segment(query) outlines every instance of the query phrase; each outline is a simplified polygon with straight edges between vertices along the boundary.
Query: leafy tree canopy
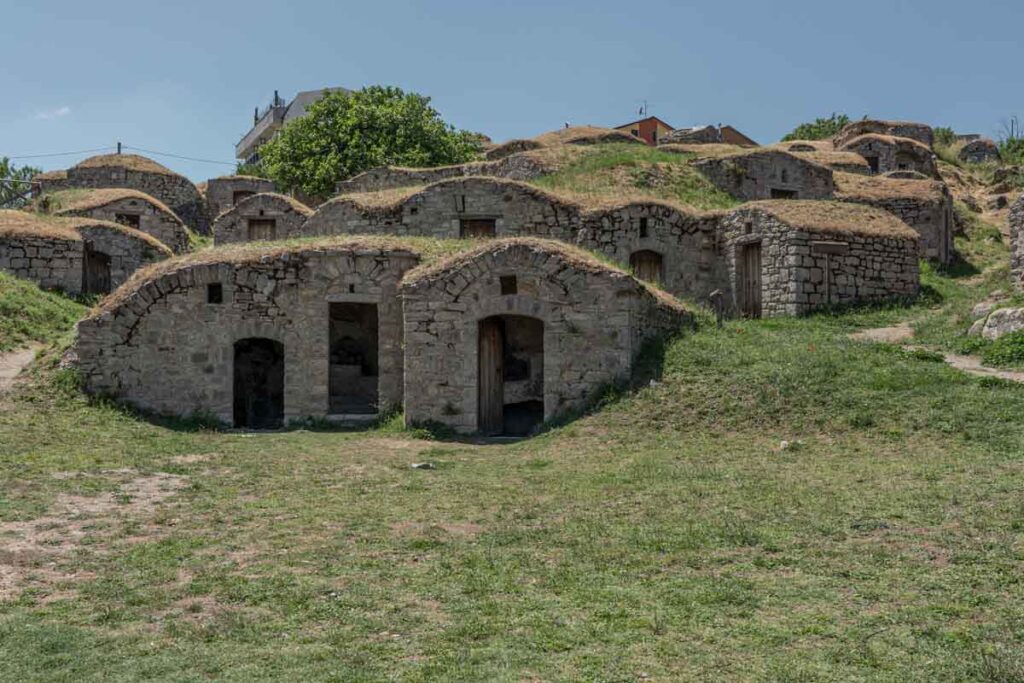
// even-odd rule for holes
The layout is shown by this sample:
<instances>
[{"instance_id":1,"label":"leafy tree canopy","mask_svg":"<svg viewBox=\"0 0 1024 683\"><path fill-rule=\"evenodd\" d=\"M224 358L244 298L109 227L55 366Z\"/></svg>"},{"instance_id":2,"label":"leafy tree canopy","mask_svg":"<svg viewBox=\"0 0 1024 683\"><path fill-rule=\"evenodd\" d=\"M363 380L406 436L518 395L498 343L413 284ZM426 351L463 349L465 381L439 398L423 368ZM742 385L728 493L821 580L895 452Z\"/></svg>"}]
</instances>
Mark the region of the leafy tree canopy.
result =
<instances>
[{"instance_id":1,"label":"leafy tree canopy","mask_svg":"<svg viewBox=\"0 0 1024 683\"><path fill-rule=\"evenodd\" d=\"M850 118L844 114L833 113L829 118L819 118L811 123L805 123L798 126L790 133L783 137L781 141L802 140L820 140L832 138L844 127L850 123Z\"/></svg>"},{"instance_id":2,"label":"leafy tree canopy","mask_svg":"<svg viewBox=\"0 0 1024 683\"><path fill-rule=\"evenodd\" d=\"M473 159L480 151L480 137L473 133L456 129L443 121L439 113L429 105L429 98L393 87L371 86L355 92L330 92L308 108L307 115L290 122L260 151L263 169L283 190L296 190L313 197L327 197L333 193L335 183L374 167L389 165L420 167L459 163Z\"/></svg>"},{"instance_id":3,"label":"leafy tree canopy","mask_svg":"<svg viewBox=\"0 0 1024 683\"><path fill-rule=\"evenodd\" d=\"M41 172L41 169L28 166L19 167L11 163L8 157L0 157L0 208L19 208L28 202L24 197L29 190L29 186L23 182L17 181L28 181Z\"/></svg>"}]
</instances>

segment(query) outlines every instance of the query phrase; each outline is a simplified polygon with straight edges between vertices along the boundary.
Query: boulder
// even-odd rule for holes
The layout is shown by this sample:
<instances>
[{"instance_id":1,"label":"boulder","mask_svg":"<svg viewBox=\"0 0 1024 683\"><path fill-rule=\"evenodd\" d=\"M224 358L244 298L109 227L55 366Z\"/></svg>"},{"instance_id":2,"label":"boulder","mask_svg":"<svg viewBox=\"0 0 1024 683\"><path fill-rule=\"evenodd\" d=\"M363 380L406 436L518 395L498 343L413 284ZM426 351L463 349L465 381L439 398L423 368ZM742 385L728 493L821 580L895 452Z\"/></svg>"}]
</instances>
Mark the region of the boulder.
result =
<instances>
[{"instance_id":1,"label":"boulder","mask_svg":"<svg viewBox=\"0 0 1024 683\"><path fill-rule=\"evenodd\" d=\"M985 339L994 340L999 338L1007 334L1024 329L1024 308L1006 308L996 310L989 315L982 330L982 335Z\"/></svg>"}]
</instances>

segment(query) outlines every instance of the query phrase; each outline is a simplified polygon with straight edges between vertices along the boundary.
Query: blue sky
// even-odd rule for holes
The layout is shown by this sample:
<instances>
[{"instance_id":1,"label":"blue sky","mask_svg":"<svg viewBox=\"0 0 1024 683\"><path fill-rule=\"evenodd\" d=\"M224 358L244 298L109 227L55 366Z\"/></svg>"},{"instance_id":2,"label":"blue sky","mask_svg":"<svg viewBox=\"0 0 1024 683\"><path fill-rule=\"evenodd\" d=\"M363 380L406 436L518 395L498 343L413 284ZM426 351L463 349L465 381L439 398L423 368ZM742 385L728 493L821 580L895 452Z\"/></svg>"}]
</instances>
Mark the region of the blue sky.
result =
<instances>
[{"instance_id":1,"label":"blue sky","mask_svg":"<svg viewBox=\"0 0 1024 683\"><path fill-rule=\"evenodd\" d=\"M315 87L389 84L426 94L451 124L488 134L497 141L537 134L569 122L611 125L632 121L643 99L651 112L675 126L727 122L762 142L774 141L800 122L833 112L912 119L995 136L1010 114L1023 115L1024 3L1019 0L862 0L853 4L817 1L649 2L468 2L360 2L164 1L8 2L0 31L0 93L0 155L27 155L101 148L119 141L135 147L228 162L257 105L266 104L275 88L285 97ZM230 166L153 157L197 181L232 170ZM49 169L66 167L86 155L16 160Z\"/></svg>"}]
</instances>

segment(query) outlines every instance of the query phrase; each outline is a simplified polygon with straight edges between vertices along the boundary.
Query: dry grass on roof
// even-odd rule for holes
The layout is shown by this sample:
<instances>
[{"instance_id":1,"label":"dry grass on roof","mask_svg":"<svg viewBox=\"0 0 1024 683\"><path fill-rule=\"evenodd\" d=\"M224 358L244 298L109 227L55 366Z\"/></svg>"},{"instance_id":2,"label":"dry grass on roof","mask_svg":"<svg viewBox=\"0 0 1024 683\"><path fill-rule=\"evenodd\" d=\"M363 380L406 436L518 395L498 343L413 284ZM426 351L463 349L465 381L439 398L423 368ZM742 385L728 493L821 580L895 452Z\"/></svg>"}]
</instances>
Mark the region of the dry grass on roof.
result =
<instances>
[{"instance_id":1,"label":"dry grass on roof","mask_svg":"<svg viewBox=\"0 0 1024 683\"><path fill-rule=\"evenodd\" d=\"M860 204L832 201L768 200L753 202L743 205L741 209L760 209L772 215L791 226L810 232L847 234L873 237L918 238L918 234L894 215L884 210Z\"/></svg>"},{"instance_id":2,"label":"dry grass on roof","mask_svg":"<svg viewBox=\"0 0 1024 683\"><path fill-rule=\"evenodd\" d=\"M926 145L918 141L911 138L901 137L877 133L867 133L853 138L843 144L843 150L865 142L876 141L899 147L911 147L924 154L932 154L932 150Z\"/></svg>"},{"instance_id":3,"label":"dry grass on roof","mask_svg":"<svg viewBox=\"0 0 1024 683\"><path fill-rule=\"evenodd\" d=\"M78 241L82 239L79 230L94 227L103 228L123 233L146 243L151 247L168 256L172 254L171 250L160 241L148 234L113 222L83 217L59 217L46 214L9 210L0 210L0 235L13 236L31 236Z\"/></svg>"},{"instance_id":4,"label":"dry grass on roof","mask_svg":"<svg viewBox=\"0 0 1024 683\"><path fill-rule=\"evenodd\" d=\"M558 129L541 134L532 139L544 146L549 146L563 144L573 144L607 142L644 143L641 139L626 132L608 128L585 125Z\"/></svg>"},{"instance_id":5,"label":"dry grass on roof","mask_svg":"<svg viewBox=\"0 0 1024 683\"><path fill-rule=\"evenodd\" d=\"M596 254L564 242L534 237L514 237L500 239L479 241L477 246L451 255L433 263L425 263L407 272L403 280L403 284L411 284L443 277L445 273L469 263L488 253L516 247L525 247L535 251L556 255L561 260L576 270L593 274L610 274L615 276L631 278L638 285L664 304L684 313L687 309L682 302L652 284L636 279L629 273L610 261L599 258Z\"/></svg>"},{"instance_id":6,"label":"dry grass on roof","mask_svg":"<svg viewBox=\"0 0 1024 683\"><path fill-rule=\"evenodd\" d=\"M419 259L421 263L431 263L457 252L471 249L477 241L418 237L397 237L377 235L336 235L325 237L307 237L269 242L253 242L228 244L181 255L143 267L117 290L98 304L90 317L114 309L142 287L162 277L198 266L219 265L241 266L273 261L285 256L314 253L403 253Z\"/></svg>"},{"instance_id":7,"label":"dry grass on roof","mask_svg":"<svg viewBox=\"0 0 1024 683\"><path fill-rule=\"evenodd\" d=\"M67 170L53 170L55 171L44 172L36 174L32 179L36 181L59 180L67 179Z\"/></svg>"},{"instance_id":8,"label":"dry grass on roof","mask_svg":"<svg viewBox=\"0 0 1024 683\"><path fill-rule=\"evenodd\" d=\"M897 179L838 172L834 174L837 197L854 200L861 199L866 201L905 198L934 202L943 200L944 195L942 182L929 179Z\"/></svg>"},{"instance_id":9,"label":"dry grass on roof","mask_svg":"<svg viewBox=\"0 0 1024 683\"><path fill-rule=\"evenodd\" d=\"M834 143L829 139L824 140L795 140L783 141L770 146L780 149L789 150L790 146L797 145L801 145L813 147L816 151L831 151L835 150Z\"/></svg>"},{"instance_id":10,"label":"dry grass on roof","mask_svg":"<svg viewBox=\"0 0 1024 683\"><path fill-rule=\"evenodd\" d=\"M682 154L691 154L698 158L713 158L730 156L751 148L745 148L738 145L734 145L725 143L710 143L706 144L686 143L669 143L671 144L658 145L656 149L660 151Z\"/></svg>"},{"instance_id":11,"label":"dry grass on roof","mask_svg":"<svg viewBox=\"0 0 1024 683\"><path fill-rule=\"evenodd\" d=\"M247 197L241 201L235 208L253 200L258 197L267 198L272 198L276 200L281 201L289 205L291 209L305 216L309 216L313 213L313 209L295 198L284 194L272 192L263 192Z\"/></svg>"},{"instance_id":12,"label":"dry grass on roof","mask_svg":"<svg viewBox=\"0 0 1024 683\"><path fill-rule=\"evenodd\" d=\"M127 188L101 188L97 189L81 188L72 188L51 193L46 196L56 203L56 213L87 210L104 206L115 201L126 199L135 199L144 201L169 214L177 221L181 222L171 209L159 200L143 192Z\"/></svg>"},{"instance_id":13,"label":"dry grass on roof","mask_svg":"<svg viewBox=\"0 0 1024 683\"><path fill-rule=\"evenodd\" d=\"M0 235L7 237L22 236L81 241L81 237L75 229L70 219L35 213L13 210L0 210Z\"/></svg>"},{"instance_id":14,"label":"dry grass on roof","mask_svg":"<svg viewBox=\"0 0 1024 683\"><path fill-rule=\"evenodd\" d=\"M175 176L179 175L155 161L144 156L132 154L108 154L90 157L75 165L79 169L112 167L128 169L129 170Z\"/></svg>"}]
</instances>

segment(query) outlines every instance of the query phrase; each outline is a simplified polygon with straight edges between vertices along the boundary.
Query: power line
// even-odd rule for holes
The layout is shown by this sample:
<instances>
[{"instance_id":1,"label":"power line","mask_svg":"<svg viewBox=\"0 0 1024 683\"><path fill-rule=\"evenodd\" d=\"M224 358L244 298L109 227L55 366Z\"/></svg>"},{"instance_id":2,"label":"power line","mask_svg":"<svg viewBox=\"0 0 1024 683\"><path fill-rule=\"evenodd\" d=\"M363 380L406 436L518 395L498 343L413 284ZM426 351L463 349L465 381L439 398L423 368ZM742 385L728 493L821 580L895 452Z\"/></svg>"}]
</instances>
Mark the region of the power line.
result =
<instances>
[{"instance_id":1,"label":"power line","mask_svg":"<svg viewBox=\"0 0 1024 683\"><path fill-rule=\"evenodd\" d=\"M203 163L208 163L232 166L236 166L238 162L229 162L197 158L162 152L124 145L122 149L128 149L155 155Z\"/></svg>"},{"instance_id":2,"label":"power line","mask_svg":"<svg viewBox=\"0 0 1024 683\"><path fill-rule=\"evenodd\" d=\"M66 152L26 155L11 155L7 157L11 159L26 159L51 157L68 156L113 150L113 147L103 147L103 148Z\"/></svg>"}]
</instances>

